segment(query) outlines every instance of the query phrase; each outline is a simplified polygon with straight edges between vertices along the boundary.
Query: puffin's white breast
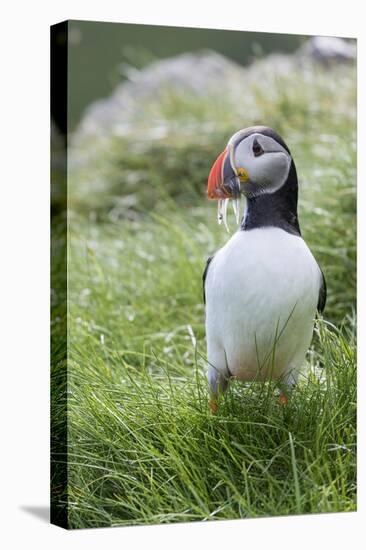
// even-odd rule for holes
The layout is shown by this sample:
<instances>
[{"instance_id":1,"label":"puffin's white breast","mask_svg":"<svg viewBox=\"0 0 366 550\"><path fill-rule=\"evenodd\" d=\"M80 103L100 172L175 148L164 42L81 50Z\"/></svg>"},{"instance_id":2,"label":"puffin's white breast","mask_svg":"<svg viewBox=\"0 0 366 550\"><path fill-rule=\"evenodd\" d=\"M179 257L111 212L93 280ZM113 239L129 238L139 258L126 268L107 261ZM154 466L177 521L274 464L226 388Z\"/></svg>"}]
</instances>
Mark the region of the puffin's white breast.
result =
<instances>
[{"instance_id":1,"label":"puffin's white breast","mask_svg":"<svg viewBox=\"0 0 366 550\"><path fill-rule=\"evenodd\" d=\"M268 227L236 232L225 246L217 252L209 266L205 285L206 303L206 330L209 362L214 363L219 349L223 348L230 373L238 378L246 380L267 378L269 374L276 378L291 369L299 369L311 340L322 273L302 237L292 235L279 228Z\"/></svg>"}]
</instances>

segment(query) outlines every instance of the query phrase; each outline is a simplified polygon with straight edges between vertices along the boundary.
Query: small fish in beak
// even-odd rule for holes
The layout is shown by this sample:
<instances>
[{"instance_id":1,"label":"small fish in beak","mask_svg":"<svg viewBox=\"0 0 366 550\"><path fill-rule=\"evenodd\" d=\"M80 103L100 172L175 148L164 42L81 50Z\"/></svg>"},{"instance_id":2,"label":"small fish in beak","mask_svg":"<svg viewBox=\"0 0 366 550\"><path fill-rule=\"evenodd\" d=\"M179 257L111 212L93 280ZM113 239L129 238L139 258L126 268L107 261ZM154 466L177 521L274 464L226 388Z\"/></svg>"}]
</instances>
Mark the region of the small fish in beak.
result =
<instances>
[{"instance_id":1,"label":"small fish in beak","mask_svg":"<svg viewBox=\"0 0 366 550\"><path fill-rule=\"evenodd\" d=\"M224 225L228 233L229 229L227 223L227 210L229 199L219 199L218 202L218 211L217 215L218 219L218 224L221 225L222 221Z\"/></svg>"},{"instance_id":2,"label":"small fish in beak","mask_svg":"<svg viewBox=\"0 0 366 550\"><path fill-rule=\"evenodd\" d=\"M218 200L218 223L221 224L223 222L226 229L229 233L227 222L227 208L229 200L233 198L233 208L237 225L239 223L240 215L240 180L232 165L231 156L228 146L218 157L212 167L208 179L208 186L207 190L208 198L212 200Z\"/></svg>"}]
</instances>

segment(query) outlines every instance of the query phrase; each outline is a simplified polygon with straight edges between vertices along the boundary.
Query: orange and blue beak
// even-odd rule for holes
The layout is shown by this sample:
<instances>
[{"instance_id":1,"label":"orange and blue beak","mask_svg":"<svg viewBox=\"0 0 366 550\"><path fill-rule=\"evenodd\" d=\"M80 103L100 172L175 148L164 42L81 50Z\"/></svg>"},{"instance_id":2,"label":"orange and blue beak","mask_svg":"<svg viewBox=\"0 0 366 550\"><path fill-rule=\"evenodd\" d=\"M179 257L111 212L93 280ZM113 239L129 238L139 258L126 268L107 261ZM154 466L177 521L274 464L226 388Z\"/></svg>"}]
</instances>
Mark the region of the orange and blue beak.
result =
<instances>
[{"instance_id":1,"label":"orange and blue beak","mask_svg":"<svg viewBox=\"0 0 366 550\"><path fill-rule=\"evenodd\" d=\"M225 162L228 156L227 147L218 157L214 163L210 171L208 179L208 186L207 190L208 198L214 200L218 200L222 199L229 198L229 195L223 187L223 182L224 176L223 171Z\"/></svg>"},{"instance_id":2,"label":"orange and blue beak","mask_svg":"<svg viewBox=\"0 0 366 550\"><path fill-rule=\"evenodd\" d=\"M238 198L240 194L240 181L231 164L228 146L218 157L212 167L209 174L207 192L209 200L219 200L231 198Z\"/></svg>"}]
</instances>

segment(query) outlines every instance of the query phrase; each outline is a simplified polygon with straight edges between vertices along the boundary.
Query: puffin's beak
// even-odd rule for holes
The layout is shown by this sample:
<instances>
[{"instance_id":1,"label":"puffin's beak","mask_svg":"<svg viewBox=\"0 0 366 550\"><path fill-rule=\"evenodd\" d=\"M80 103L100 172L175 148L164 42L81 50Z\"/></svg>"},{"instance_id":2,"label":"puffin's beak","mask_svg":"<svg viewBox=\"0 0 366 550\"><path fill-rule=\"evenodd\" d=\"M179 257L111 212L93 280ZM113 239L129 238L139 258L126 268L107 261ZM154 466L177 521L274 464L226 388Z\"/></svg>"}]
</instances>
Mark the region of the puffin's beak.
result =
<instances>
[{"instance_id":1,"label":"puffin's beak","mask_svg":"<svg viewBox=\"0 0 366 550\"><path fill-rule=\"evenodd\" d=\"M209 199L218 200L239 197L240 191L240 183L239 179L234 172L231 166L228 149L227 147L218 157L213 165L209 174L207 192Z\"/></svg>"},{"instance_id":2,"label":"puffin's beak","mask_svg":"<svg viewBox=\"0 0 366 550\"><path fill-rule=\"evenodd\" d=\"M207 193L209 199L217 200L227 198L230 196L223 188L223 170L225 161L228 155L227 149L225 149L218 157L214 163L210 171L208 179L208 184Z\"/></svg>"}]
</instances>

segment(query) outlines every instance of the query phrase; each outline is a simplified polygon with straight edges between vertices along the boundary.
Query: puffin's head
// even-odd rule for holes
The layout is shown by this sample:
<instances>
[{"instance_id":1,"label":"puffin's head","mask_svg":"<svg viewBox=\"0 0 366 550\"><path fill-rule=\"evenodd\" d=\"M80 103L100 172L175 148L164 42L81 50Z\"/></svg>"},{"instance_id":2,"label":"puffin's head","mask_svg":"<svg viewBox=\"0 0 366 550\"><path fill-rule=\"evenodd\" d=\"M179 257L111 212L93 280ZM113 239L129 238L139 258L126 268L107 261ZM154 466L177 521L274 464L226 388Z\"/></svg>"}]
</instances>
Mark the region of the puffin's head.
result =
<instances>
[{"instance_id":1,"label":"puffin's head","mask_svg":"<svg viewBox=\"0 0 366 550\"><path fill-rule=\"evenodd\" d=\"M230 139L225 149L219 156L211 168L208 180L208 198L216 200L234 198L238 198L241 193L250 198L264 194L273 193L281 188L287 182L292 162L292 158L289 149L280 136L270 128L262 126L254 126L236 132Z\"/></svg>"}]
</instances>

